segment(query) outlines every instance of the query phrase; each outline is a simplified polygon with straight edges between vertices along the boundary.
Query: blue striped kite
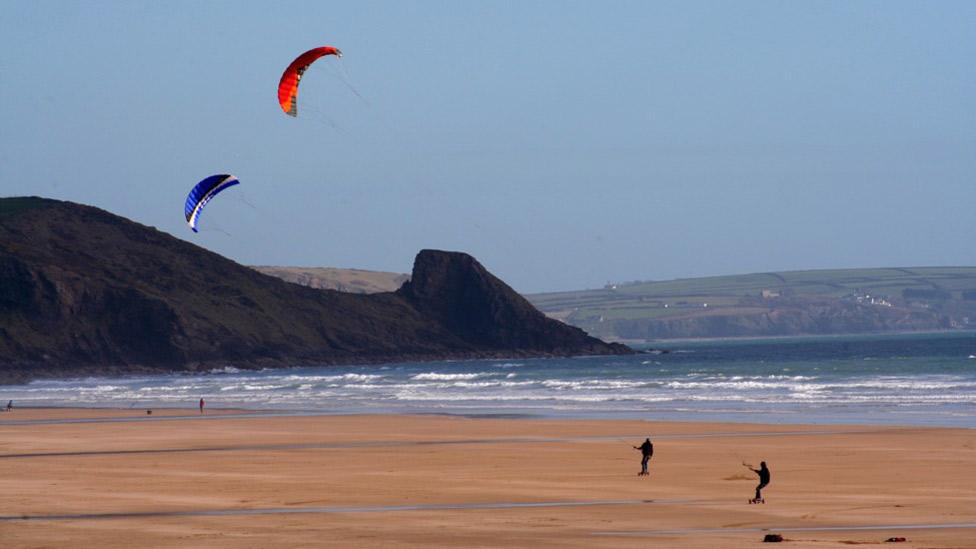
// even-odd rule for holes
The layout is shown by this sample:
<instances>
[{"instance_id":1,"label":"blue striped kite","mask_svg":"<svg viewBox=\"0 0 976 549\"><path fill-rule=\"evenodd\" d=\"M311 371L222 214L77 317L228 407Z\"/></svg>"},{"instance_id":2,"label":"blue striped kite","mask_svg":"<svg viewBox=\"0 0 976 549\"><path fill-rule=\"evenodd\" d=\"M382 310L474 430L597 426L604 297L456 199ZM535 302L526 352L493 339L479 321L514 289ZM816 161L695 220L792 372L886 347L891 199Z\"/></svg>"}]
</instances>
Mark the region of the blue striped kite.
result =
<instances>
[{"instance_id":1,"label":"blue striped kite","mask_svg":"<svg viewBox=\"0 0 976 549\"><path fill-rule=\"evenodd\" d=\"M185 204L185 215L187 223L194 232L198 232L197 225L199 217L204 207L212 198L225 189L239 183L236 177L228 174L218 174L206 178L201 181L190 191Z\"/></svg>"}]
</instances>

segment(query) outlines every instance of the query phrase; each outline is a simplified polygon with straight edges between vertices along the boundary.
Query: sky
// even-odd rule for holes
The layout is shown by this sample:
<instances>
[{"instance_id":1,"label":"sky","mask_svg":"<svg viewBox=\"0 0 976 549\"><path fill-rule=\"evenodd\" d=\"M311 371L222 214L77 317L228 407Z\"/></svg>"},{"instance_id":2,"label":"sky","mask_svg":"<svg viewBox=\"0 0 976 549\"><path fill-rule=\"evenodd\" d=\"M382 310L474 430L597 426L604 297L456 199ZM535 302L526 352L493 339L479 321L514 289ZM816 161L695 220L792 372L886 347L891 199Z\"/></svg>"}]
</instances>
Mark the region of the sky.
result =
<instances>
[{"instance_id":1,"label":"sky","mask_svg":"<svg viewBox=\"0 0 976 549\"><path fill-rule=\"evenodd\" d=\"M0 196L36 195L90 204L156 228L248 265L330 266L409 272L415 253L424 247L468 252L518 291L533 292L594 288L613 282L797 269L976 264L976 1L662 2L433 2L87 2L6 0L0 4ZM297 118L287 117L277 105L277 83L286 65L300 53L323 44L341 48L345 57L317 61L301 81ZM217 173L233 173L241 182L209 203L194 235L182 215L187 192L198 180Z\"/></svg>"}]
</instances>

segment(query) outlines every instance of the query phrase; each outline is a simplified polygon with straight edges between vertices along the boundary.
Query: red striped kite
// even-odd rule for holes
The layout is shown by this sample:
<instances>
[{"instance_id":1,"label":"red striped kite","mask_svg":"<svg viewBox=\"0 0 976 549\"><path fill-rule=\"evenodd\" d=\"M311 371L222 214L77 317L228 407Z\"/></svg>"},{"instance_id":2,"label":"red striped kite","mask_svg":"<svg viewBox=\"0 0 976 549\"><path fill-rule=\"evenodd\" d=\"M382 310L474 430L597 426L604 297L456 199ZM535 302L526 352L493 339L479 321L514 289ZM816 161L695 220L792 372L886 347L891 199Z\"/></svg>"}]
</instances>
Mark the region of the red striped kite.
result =
<instances>
[{"instance_id":1,"label":"red striped kite","mask_svg":"<svg viewBox=\"0 0 976 549\"><path fill-rule=\"evenodd\" d=\"M278 89L278 97L280 106L285 113L293 117L297 116L297 101L298 86L303 74L311 64L321 57L328 55L342 56L341 50L331 46L322 47L314 48L298 56L285 70L281 78Z\"/></svg>"}]
</instances>

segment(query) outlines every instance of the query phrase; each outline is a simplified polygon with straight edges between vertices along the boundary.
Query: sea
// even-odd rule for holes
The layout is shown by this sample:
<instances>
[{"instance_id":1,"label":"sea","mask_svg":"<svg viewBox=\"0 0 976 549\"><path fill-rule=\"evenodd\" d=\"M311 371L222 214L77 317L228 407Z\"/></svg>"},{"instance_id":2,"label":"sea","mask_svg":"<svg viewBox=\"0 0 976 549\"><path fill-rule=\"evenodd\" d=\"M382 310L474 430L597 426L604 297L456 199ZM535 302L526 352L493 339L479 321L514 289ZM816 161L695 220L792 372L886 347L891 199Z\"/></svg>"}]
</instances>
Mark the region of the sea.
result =
<instances>
[{"instance_id":1,"label":"sea","mask_svg":"<svg viewBox=\"0 0 976 549\"><path fill-rule=\"evenodd\" d=\"M479 417L603 418L778 423L920 425L976 428L976 333L950 333L662 342L637 348L644 352L631 356L389 363L377 365L302 367L254 371L227 367L204 374L109 377L37 381L24 385L0 386L0 404L12 399L16 406L52 406L138 408L193 407L204 397L209 408L235 408L301 414L395 413L408 414L454 414Z\"/></svg>"}]
</instances>

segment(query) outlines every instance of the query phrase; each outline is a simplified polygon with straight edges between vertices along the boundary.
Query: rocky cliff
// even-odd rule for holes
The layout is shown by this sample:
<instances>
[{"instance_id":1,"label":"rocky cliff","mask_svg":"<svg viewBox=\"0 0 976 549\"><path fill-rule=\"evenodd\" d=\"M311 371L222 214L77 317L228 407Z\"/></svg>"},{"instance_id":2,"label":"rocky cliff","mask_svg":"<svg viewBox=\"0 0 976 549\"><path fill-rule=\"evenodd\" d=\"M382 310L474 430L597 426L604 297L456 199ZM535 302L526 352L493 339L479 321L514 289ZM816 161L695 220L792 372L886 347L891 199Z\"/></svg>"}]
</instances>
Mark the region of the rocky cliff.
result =
<instances>
[{"instance_id":1,"label":"rocky cliff","mask_svg":"<svg viewBox=\"0 0 976 549\"><path fill-rule=\"evenodd\" d=\"M467 254L426 250L418 254L411 281L396 292L362 295L303 287L263 274L167 234L92 207L40 198L0 198L0 383L40 377L171 371L198 371L226 365L260 367L454 358L630 353L630 348L593 339L580 330L545 317Z\"/></svg>"},{"instance_id":2,"label":"rocky cliff","mask_svg":"<svg viewBox=\"0 0 976 549\"><path fill-rule=\"evenodd\" d=\"M468 254L424 250L417 255L411 277L396 293L427 318L433 319L467 344L480 348L525 348L553 354L561 354L560 349L572 348L581 354L605 354L604 343L589 337L581 330L547 318L524 298L485 269L481 264ZM626 347L614 345L612 352L625 352Z\"/></svg>"}]
</instances>

